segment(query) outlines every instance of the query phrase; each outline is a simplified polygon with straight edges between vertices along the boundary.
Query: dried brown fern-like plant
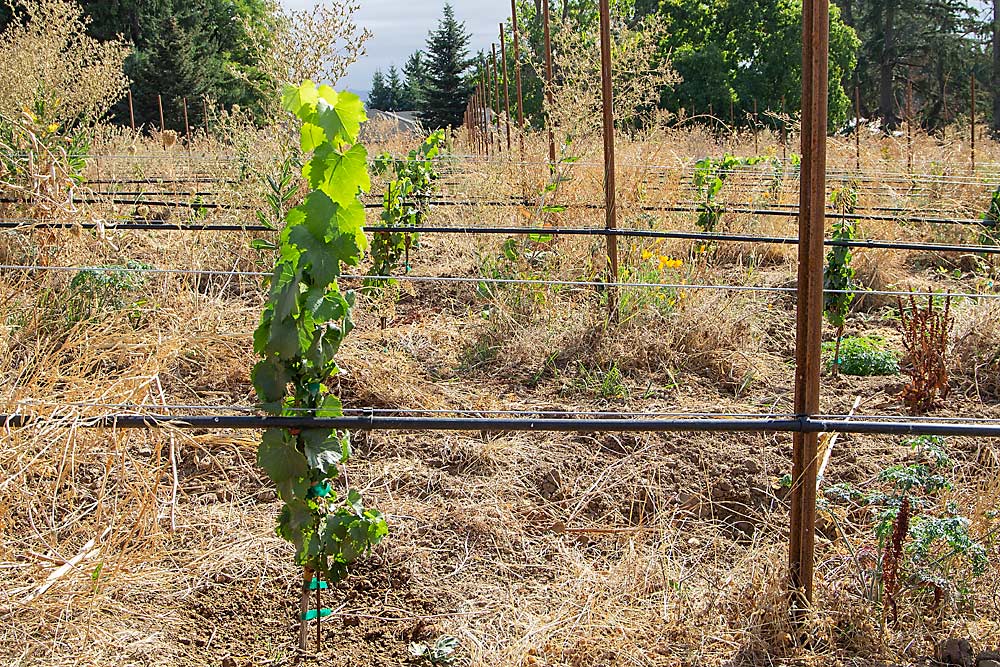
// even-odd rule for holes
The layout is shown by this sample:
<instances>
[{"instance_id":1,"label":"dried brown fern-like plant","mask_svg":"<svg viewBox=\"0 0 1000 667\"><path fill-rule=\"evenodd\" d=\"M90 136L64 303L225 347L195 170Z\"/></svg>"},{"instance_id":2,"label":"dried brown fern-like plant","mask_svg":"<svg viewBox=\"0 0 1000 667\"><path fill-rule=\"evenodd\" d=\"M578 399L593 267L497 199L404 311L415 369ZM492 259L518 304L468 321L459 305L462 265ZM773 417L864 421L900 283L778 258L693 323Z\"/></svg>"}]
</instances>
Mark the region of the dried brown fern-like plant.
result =
<instances>
[{"instance_id":1,"label":"dried brown fern-like plant","mask_svg":"<svg viewBox=\"0 0 1000 667\"><path fill-rule=\"evenodd\" d=\"M911 380L903 389L901 397L910 414L917 415L925 413L932 408L937 401L946 397L949 392L949 379L947 365L947 357L950 335L955 323L950 310L951 295L945 297L943 307L935 307L934 297L929 295L926 307L919 307L914 296L909 295L908 309L901 298L897 298L899 318L898 326L906 353L905 361L909 367Z\"/></svg>"}]
</instances>

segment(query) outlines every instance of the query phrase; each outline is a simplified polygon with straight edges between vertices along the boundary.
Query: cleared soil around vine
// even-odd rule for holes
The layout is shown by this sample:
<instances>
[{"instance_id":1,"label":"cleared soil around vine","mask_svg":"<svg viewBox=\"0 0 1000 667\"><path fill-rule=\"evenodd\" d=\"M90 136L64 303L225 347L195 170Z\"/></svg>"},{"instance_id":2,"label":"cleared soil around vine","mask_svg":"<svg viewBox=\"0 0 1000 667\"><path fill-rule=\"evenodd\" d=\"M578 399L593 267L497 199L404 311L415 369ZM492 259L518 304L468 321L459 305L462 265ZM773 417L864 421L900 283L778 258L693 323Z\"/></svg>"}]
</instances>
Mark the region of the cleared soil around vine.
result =
<instances>
[{"instance_id":1,"label":"cleared soil around vine","mask_svg":"<svg viewBox=\"0 0 1000 667\"><path fill-rule=\"evenodd\" d=\"M272 532L279 504L254 462L258 433L185 430L118 431L44 426L3 432L0 453L0 663L14 665L412 665L407 646L453 634L461 644L459 664L509 666L858 664L916 664L942 637L969 636L978 649L1000 645L1000 552L991 535L1000 484L1000 448L995 441L951 438L956 484L939 502L955 502L990 549L990 565L964 601L950 599L931 611L920 594L901 607L900 624L883 627L879 610L855 584L878 542L863 520L821 511L816 612L809 619L819 643L797 647L786 618L787 500L781 478L790 471L790 435L712 434L358 433L344 479L388 515L390 535L349 579L325 594L322 657L300 656L295 647L299 578L286 543ZM794 296L784 292L726 292L706 289L626 290L622 323L608 326L602 295L592 287L402 281L395 305L388 295L362 299L341 358L340 394L346 407L436 410L787 414L793 389ZM251 406L251 335L264 301L258 276L150 274L112 303L80 300L70 288L74 272L10 269L0 274L0 401L5 412L60 416L78 426L93 416L170 406ZM37 230L1 233L0 264L86 267L140 261L154 267L247 272L267 270L248 233ZM504 258L505 235L425 234L411 256L412 275L589 281L600 274L604 238L563 236L541 247L519 236L517 259ZM622 143L622 227L693 230L696 213L651 213L649 205L691 201L693 193L680 177L703 155L749 154L749 138L733 149L693 130ZM691 241L624 241L625 282L663 281L776 288L794 286L795 247L725 243L708 253L692 253ZM1000 419L1000 309L997 300L955 299L950 393L931 415ZM859 250L855 258L860 281L870 289L995 292L996 265L959 253ZM982 184L897 182L907 160L898 141L873 139L864 148L863 167L876 177L858 204L975 217L984 211L997 174ZM901 437L843 436L836 441L824 483L871 486L885 467L912 459ZM905 415L899 396L906 374L874 378L824 377L822 413L877 415ZM527 173L501 162L458 164L441 189L465 200L495 200L545 183L541 165ZM507 226L542 222L533 208L474 205L435 207L427 224ZM965 227L866 220L858 237L974 244L977 232ZM868 295L855 304L846 333L882 337L889 348L901 349L891 299ZM727 181L722 199L767 208L796 203L793 172L775 188L759 175ZM558 196L561 203L600 203L599 142L578 146L583 158ZM795 236L795 218L726 214L725 232ZM961 146L916 142L918 172L953 163ZM601 209L572 209L547 222L555 226L602 226ZM853 168L852 142L833 140L831 165ZM261 196L247 183L219 195L253 206ZM182 154L143 166L145 176L185 165ZM96 206L77 213L81 221L135 211ZM250 212L211 210L207 221L251 220ZM136 166L116 163L103 176L123 179ZM663 271L659 256L682 260L682 267ZM1000 155L993 144L979 148L982 162Z\"/></svg>"}]
</instances>

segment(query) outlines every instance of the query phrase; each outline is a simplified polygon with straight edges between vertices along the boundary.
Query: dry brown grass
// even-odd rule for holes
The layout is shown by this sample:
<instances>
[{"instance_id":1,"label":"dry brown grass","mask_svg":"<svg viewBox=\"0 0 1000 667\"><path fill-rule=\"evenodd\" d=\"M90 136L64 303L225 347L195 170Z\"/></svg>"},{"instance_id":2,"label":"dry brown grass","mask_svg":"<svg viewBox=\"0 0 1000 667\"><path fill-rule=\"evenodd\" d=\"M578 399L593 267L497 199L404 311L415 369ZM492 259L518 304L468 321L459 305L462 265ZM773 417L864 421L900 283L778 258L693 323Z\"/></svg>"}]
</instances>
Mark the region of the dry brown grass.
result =
<instances>
[{"instance_id":1,"label":"dry brown grass","mask_svg":"<svg viewBox=\"0 0 1000 667\"><path fill-rule=\"evenodd\" d=\"M348 478L390 516L391 536L351 579L326 596L336 614L323 626L328 657L356 666L399 664L410 641L456 635L467 664L501 666L864 664L914 662L942 636L970 635L978 648L1000 643L995 541L990 569L973 591L974 611L952 605L934 619L910 609L899 628L881 627L878 609L853 588L858 568L850 549L872 544L872 534L821 532L813 645L796 645L784 609L787 507L778 479L789 471L789 437L742 434L500 434L435 432L358 434ZM123 306L98 308L81 322L69 317L80 306L68 289L74 273L6 271L0 279L0 399L4 411L60 416L60 422L3 432L0 453L0 661L13 665L218 665L229 656L240 666L294 664L295 573L287 547L272 531L277 502L254 465L257 433L185 430L148 432L82 429L85 418L120 411L112 405L242 405L252 403L250 336L263 299L256 277L155 275L122 293ZM597 289L512 284L483 297L474 284L404 283L392 309L362 299L356 329L343 348L340 392L349 407L497 410L788 412L791 397L794 301L784 294L726 293L688 288L672 307L637 298L619 325L611 324ZM177 232L52 234L40 230L2 237L9 262L43 256L49 265L119 264L130 258L164 268L257 270L250 234ZM704 131L692 127L621 142L623 218L644 225L640 203L685 201L692 196L678 178L689 158L727 150ZM650 270L642 249L685 260L675 279L692 283L789 286L794 277L794 248L719 247L715 253L692 254L689 242L622 242L630 276ZM996 307L956 307L955 376L968 382L968 398L952 398L937 414L996 417ZM169 150L130 137L121 158L90 165L105 178L233 174L233 162L189 159L183 146ZM996 445L953 438L960 482L948 497L973 516L977 536L988 529L998 481ZM480 277L484 261L496 261L504 239L427 234L413 257L415 275ZM589 281L601 275L603 239L565 236L550 246L548 259L506 267L517 277ZM826 482L864 483L907 455L891 437L851 436L837 443ZM543 183L543 165L521 171L501 160L460 166L446 188L465 197L497 198ZM983 276L941 277L932 266L868 250L857 254L866 285L973 286ZM842 379L825 386L824 408L834 410L862 395L864 412L899 411L897 379ZM279 135L247 135L236 143L196 143L191 156L241 155L258 171L273 167ZM432 224L524 224L525 216L513 207L441 206L431 213ZM600 201L599 147L586 143L561 201ZM731 215L724 225L741 233L794 235L794 220ZM219 192L223 203L260 201L259 187L249 178ZM946 186L934 206L973 206L981 193ZM602 211L570 209L552 224L600 226ZM886 331L871 303L851 321L859 330ZM658 229L692 229L693 214L671 214L653 220ZM750 181L733 181L730 202L763 195ZM871 234L913 239L914 230L883 222ZM834 163L853 163L852 143L834 140ZM128 213L128 207L95 206L83 215L106 218ZM885 189L866 195L868 205L903 199ZM233 207L211 213L211 221L247 219ZM46 580L79 554L81 558L36 596ZM865 164L885 164L882 152L866 147ZM777 203L797 201L788 177ZM955 150L917 142L931 158ZM544 145L532 135L529 155L544 155ZM661 165L671 169L662 184L650 184Z\"/></svg>"}]
</instances>

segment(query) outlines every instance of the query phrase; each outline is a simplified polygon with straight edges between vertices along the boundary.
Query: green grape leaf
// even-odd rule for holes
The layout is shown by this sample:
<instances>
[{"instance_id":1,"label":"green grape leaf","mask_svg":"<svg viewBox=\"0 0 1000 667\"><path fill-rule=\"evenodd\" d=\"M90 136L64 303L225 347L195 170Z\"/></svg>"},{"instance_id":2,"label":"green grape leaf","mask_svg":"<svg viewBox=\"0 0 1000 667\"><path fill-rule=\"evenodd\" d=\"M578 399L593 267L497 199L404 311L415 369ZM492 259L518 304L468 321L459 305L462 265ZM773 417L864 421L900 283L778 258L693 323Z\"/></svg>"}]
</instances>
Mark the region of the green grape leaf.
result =
<instances>
[{"instance_id":1,"label":"green grape leaf","mask_svg":"<svg viewBox=\"0 0 1000 667\"><path fill-rule=\"evenodd\" d=\"M280 401L287 394L287 387L290 377L285 365L273 359L266 359L256 363L251 372L252 383L258 396L263 403L274 403Z\"/></svg>"},{"instance_id":2,"label":"green grape leaf","mask_svg":"<svg viewBox=\"0 0 1000 667\"><path fill-rule=\"evenodd\" d=\"M282 95L282 107L306 122L314 114L319 98L318 92L313 82L307 79L299 86L286 85Z\"/></svg>"},{"instance_id":3,"label":"green grape leaf","mask_svg":"<svg viewBox=\"0 0 1000 667\"><path fill-rule=\"evenodd\" d=\"M355 201L360 191L370 191L371 184L367 169L367 152L363 145L357 144L342 153L327 143L317 148L313 156L303 167L303 175L309 182L311 188L323 190L333 201L346 206Z\"/></svg>"},{"instance_id":4,"label":"green grape leaf","mask_svg":"<svg viewBox=\"0 0 1000 667\"><path fill-rule=\"evenodd\" d=\"M326 395L323 400L320 408L317 409L316 416L320 418L328 418L339 417L343 415L342 404L341 400L337 397L333 395Z\"/></svg>"},{"instance_id":5,"label":"green grape leaf","mask_svg":"<svg viewBox=\"0 0 1000 667\"><path fill-rule=\"evenodd\" d=\"M308 153L312 152L326 141L326 136L322 127L309 123L303 123L300 133L300 147L303 152Z\"/></svg>"},{"instance_id":6,"label":"green grape leaf","mask_svg":"<svg viewBox=\"0 0 1000 667\"><path fill-rule=\"evenodd\" d=\"M342 443L336 432L324 429L309 429L302 431L302 438L304 443L305 455L311 467L318 470L327 475L336 471L336 466L344 461Z\"/></svg>"},{"instance_id":7,"label":"green grape leaf","mask_svg":"<svg viewBox=\"0 0 1000 667\"><path fill-rule=\"evenodd\" d=\"M268 340L265 348L265 352L276 355L283 359L292 359L297 355L300 349L299 338L299 333L294 320L289 319L281 320L273 319L270 324Z\"/></svg>"},{"instance_id":8,"label":"green grape leaf","mask_svg":"<svg viewBox=\"0 0 1000 667\"><path fill-rule=\"evenodd\" d=\"M333 142L352 143L356 141L360 128L361 122L367 120L362 101L358 96L348 92L337 92L328 86L320 86L318 93L320 100L317 106L317 124L322 127L329 141Z\"/></svg>"},{"instance_id":9,"label":"green grape leaf","mask_svg":"<svg viewBox=\"0 0 1000 667\"><path fill-rule=\"evenodd\" d=\"M275 484L281 498L290 503L294 498L304 496L307 491L308 464L305 456L295 447L293 442L284 430L272 428L265 430L258 451L258 464Z\"/></svg>"}]
</instances>

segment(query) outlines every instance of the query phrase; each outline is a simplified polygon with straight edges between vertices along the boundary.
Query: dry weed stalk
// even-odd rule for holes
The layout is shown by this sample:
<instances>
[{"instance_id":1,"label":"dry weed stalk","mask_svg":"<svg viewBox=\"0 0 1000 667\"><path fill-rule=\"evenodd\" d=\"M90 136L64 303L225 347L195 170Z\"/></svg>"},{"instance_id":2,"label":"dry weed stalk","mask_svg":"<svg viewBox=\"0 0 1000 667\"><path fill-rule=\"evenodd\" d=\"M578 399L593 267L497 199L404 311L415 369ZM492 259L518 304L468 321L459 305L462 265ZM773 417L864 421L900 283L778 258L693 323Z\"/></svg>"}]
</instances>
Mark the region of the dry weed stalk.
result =
<instances>
[{"instance_id":1,"label":"dry weed stalk","mask_svg":"<svg viewBox=\"0 0 1000 667\"><path fill-rule=\"evenodd\" d=\"M904 495L897 515L893 523L893 531L889 541L887 542L882 560L882 576L885 607L889 610L894 624L898 624L898 602L897 597L900 590L900 572L903 544L908 533L911 515L910 496Z\"/></svg>"},{"instance_id":2,"label":"dry weed stalk","mask_svg":"<svg viewBox=\"0 0 1000 667\"><path fill-rule=\"evenodd\" d=\"M597 33L579 28L568 21L553 32L553 56L556 79L553 83L553 105L545 110L552 123L564 135L572 138L599 137L601 126L601 74ZM614 39L612 54L615 117L618 127L631 128L648 125L657 116L656 111L662 89L678 83L680 79L667 60L657 61L656 52L666 26L649 21L636 29L628 28L621 16L615 16ZM542 63L532 62L540 80L544 79Z\"/></svg>"},{"instance_id":3,"label":"dry weed stalk","mask_svg":"<svg viewBox=\"0 0 1000 667\"><path fill-rule=\"evenodd\" d=\"M898 328L903 338L903 343L910 368L911 380L901 393L904 404L912 415L924 414L933 407L938 400L946 398L950 389L947 362L949 337L955 323L950 310L951 299L950 294L945 297L943 309L935 309L934 296L929 296L926 308L919 307L913 295L909 295L909 309L905 308L901 297L897 297L899 320Z\"/></svg>"},{"instance_id":4,"label":"dry weed stalk","mask_svg":"<svg viewBox=\"0 0 1000 667\"><path fill-rule=\"evenodd\" d=\"M98 121L127 92L128 81L123 71L123 64L131 49L124 40L101 42L88 36L86 30L90 21L79 4L65 0L18 0L12 6L14 19L0 37L0 113L12 117L26 109L33 109L39 100L55 112L47 121L65 125L80 121Z\"/></svg>"},{"instance_id":5,"label":"dry weed stalk","mask_svg":"<svg viewBox=\"0 0 1000 667\"><path fill-rule=\"evenodd\" d=\"M366 53L365 44L372 36L371 30L359 28L352 18L362 4L356 0L328 0L300 10L286 8L276 1L270 0L269 4L270 26L244 25L249 41L248 48L256 57L269 90L262 90L264 100L279 100L281 87L291 81L311 80L335 85L346 73L348 68ZM249 84L260 87L260 81L249 79L236 70L235 75L245 79Z\"/></svg>"}]
</instances>

